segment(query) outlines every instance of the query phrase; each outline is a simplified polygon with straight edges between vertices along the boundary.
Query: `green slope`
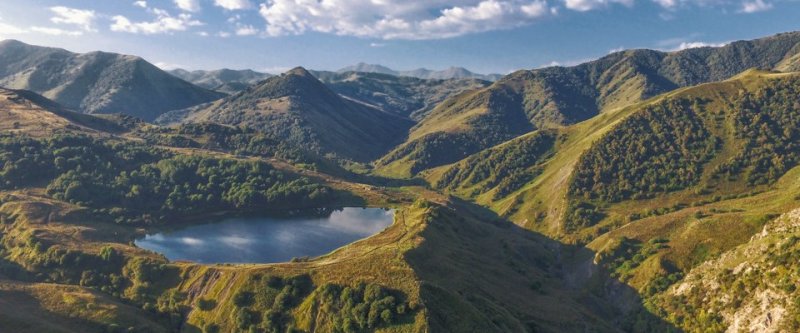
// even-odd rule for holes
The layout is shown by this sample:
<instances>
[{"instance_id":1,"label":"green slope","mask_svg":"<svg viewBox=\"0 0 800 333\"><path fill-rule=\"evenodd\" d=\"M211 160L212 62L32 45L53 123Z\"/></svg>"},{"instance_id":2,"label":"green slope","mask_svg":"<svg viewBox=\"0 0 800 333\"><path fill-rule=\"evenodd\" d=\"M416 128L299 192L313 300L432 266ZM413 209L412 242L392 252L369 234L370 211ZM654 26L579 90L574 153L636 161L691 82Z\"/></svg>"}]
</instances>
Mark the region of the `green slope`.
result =
<instances>
[{"instance_id":1,"label":"green slope","mask_svg":"<svg viewBox=\"0 0 800 333\"><path fill-rule=\"evenodd\" d=\"M458 163L433 170L425 175L429 182L442 188L484 204L530 228L552 235L581 235L585 237L619 219L628 219L627 214L644 210L665 201L665 195L680 198L685 206L719 195L739 195L770 184L795 165L791 111L798 107L792 97L799 75L749 71L730 80L683 89L631 106L603 114L588 121L556 130L556 143L546 142L544 147L515 147L528 143L542 144L530 139L541 134L532 133L483 152ZM469 190L477 183L463 175L456 183L449 183L446 175L456 174L467 165L481 169L480 164L495 160L521 161L524 156L513 156L515 151L523 152L536 150L553 152L545 154L545 160L529 159L527 163L508 163L488 173L488 178L524 172L535 177L503 196L483 195L484 191ZM748 110L761 110L768 113L758 114Z\"/></svg>"},{"instance_id":2,"label":"green slope","mask_svg":"<svg viewBox=\"0 0 800 333\"><path fill-rule=\"evenodd\" d=\"M572 259L579 264L596 264L614 278L633 288L643 299L648 313L654 313L686 331L722 331L729 327L794 331L796 306L790 301L797 296L790 281L796 266L782 259L794 257L794 245L775 240L790 239L793 231L786 231L785 222L770 222L774 217L798 207L800 189L796 115L800 110L800 73L774 73L751 70L725 81L681 89L635 105L604 114L584 122L552 131L537 131L483 151L457 163L425 172L426 179L434 186L485 205L529 229L538 230L569 243L586 243L591 252ZM499 199L497 181L513 182L517 171L535 178ZM546 132L558 138L555 142L535 140ZM757 274L772 271L767 283L760 283Z\"/></svg>"},{"instance_id":3,"label":"green slope","mask_svg":"<svg viewBox=\"0 0 800 333\"><path fill-rule=\"evenodd\" d=\"M552 67L510 74L484 90L454 97L442 103L427 117L411 130L408 141L378 161L378 172L387 175L404 177L415 175L419 171L461 160L465 154L471 154L535 129L556 128L586 120L608 111L620 108L677 88L727 79L749 68L771 69L778 68L787 69L800 51L800 33L792 32L756 40L735 42L720 48L698 48L669 53L649 50L631 50L614 53L600 59L573 67ZM453 140L466 148L449 152L437 148L437 141Z\"/></svg>"}]
</instances>

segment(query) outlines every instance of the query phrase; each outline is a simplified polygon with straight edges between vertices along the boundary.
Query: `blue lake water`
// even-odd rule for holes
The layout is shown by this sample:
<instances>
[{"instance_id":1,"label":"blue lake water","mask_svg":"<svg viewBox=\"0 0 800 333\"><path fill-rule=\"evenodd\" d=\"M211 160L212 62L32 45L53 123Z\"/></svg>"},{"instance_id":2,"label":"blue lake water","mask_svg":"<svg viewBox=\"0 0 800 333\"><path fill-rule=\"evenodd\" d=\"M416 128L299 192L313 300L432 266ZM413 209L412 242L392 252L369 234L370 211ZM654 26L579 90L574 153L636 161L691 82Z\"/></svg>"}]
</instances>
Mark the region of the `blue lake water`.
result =
<instances>
[{"instance_id":1,"label":"blue lake water","mask_svg":"<svg viewBox=\"0 0 800 333\"><path fill-rule=\"evenodd\" d=\"M319 212L291 217L261 217L229 218L213 223L188 226L184 228L152 234L135 241L136 246L163 254L170 260L182 260L203 263L268 263L285 262L297 257L313 257L325 254L345 245L380 232L393 223L394 211L378 208L344 208L339 210Z\"/></svg>"}]
</instances>

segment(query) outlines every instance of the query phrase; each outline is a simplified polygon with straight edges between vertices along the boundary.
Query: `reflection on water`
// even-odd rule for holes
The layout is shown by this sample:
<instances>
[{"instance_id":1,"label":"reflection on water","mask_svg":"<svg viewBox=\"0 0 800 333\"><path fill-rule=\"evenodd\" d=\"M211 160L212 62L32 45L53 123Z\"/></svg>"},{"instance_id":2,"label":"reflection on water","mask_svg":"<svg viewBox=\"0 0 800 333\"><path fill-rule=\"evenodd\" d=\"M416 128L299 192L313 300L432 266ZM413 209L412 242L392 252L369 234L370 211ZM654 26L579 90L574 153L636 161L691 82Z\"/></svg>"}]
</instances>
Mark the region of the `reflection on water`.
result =
<instances>
[{"instance_id":1,"label":"reflection on water","mask_svg":"<svg viewBox=\"0 0 800 333\"><path fill-rule=\"evenodd\" d=\"M389 226L393 220L393 211L377 208L344 208L339 210L316 210L284 217L230 218L217 223L190 226L182 229L148 235L136 241L137 246L163 254L170 260L187 260L202 263L271 263L288 261L295 257L318 256L329 252L344 245L377 233Z\"/></svg>"}]
</instances>

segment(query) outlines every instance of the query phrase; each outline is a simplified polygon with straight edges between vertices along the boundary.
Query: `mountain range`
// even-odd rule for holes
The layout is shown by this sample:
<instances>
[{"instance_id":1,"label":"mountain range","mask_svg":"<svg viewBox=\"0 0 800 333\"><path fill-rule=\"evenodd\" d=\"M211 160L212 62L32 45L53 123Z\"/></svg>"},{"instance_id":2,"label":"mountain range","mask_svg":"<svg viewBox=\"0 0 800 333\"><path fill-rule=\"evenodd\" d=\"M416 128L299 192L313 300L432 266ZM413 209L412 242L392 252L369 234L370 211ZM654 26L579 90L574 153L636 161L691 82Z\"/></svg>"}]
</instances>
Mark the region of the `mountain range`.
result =
<instances>
[{"instance_id":1,"label":"mountain range","mask_svg":"<svg viewBox=\"0 0 800 333\"><path fill-rule=\"evenodd\" d=\"M197 70L189 71L182 69L174 69L167 72L186 81L201 87L212 90L230 94L240 91L249 86L257 83L272 76L271 74L258 72L251 70L238 70L224 69L205 71L207 70Z\"/></svg>"},{"instance_id":2,"label":"mountain range","mask_svg":"<svg viewBox=\"0 0 800 333\"><path fill-rule=\"evenodd\" d=\"M73 53L62 49L34 46L14 40L0 41L0 86L8 88L34 91L67 107L85 113L123 113L150 120L169 110L179 109L222 98L224 94L201 88L174 77L139 57L102 52L94 52L83 54Z\"/></svg>"},{"instance_id":3,"label":"mountain range","mask_svg":"<svg viewBox=\"0 0 800 333\"><path fill-rule=\"evenodd\" d=\"M199 72L188 78L199 84L241 84L227 94L215 93L147 65L142 59L117 55L89 56L5 41L0 49L1 71L16 73L7 81L36 91L0 87L0 330L18 332L240 332L739 332L795 332L800 328L800 74L800 31L751 40L671 52L638 49L622 51L576 66L520 70L492 82L476 78L421 79L367 64L341 72L310 71L300 67L263 79L253 72ZM153 232L222 217L284 212L294 217L300 208L318 211L357 206L392 208L396 221L383 231L323 255L274 264L209 264L174 261L136 246L132 241ZM111 115L58 101L60 89L38 90L50 75L62 86L98 89L107 76L138 79L143 72L183 89L212 95L145 117L125 108L127 115ZM131 74L64 76L83 57L114 58L106 67L91 61L99 72L109 72L130 61L138 64ZM120 80L114 88L145 93L148 79ZM108 91L105 97L122 104L124 97ZM178 246L198 246L198 240L186 238ZM239 238L223 240L248 248ZM77 93L68 96L81 101L89 98Z\"/></svg>"},{"instance_id":4,"label":"mountain range","mask_svg":"<svg viewBox=\"0 0 800 333\"><path fill-rule=\"evenodd\" d=\"M409 133L409 140L377 163L385 174L412 175L422 170L454 162L474 153L535 129L557 128L587 120L602 114L678 88L729 78L749 68L772 70L790 70L798 66L800 50L800 33L793 32L751 41L738 41L719 48L705 47L673 52L663 52L643 49L617 52L597 60L571 67L551 67L540 69L518 71L502 78L487 88L454 97L441 103ZM458 142L459 149L454 150L437 144L441 142Z\"/></svg>"},{"instance_id":5,"label":"mountain range","mask_svg":"<svg viewBox=\"0 0 800 333\"><path fill-rule=\"evenodd\" d=\"M468 91L488 86L490 82L477 79L422 79L411 77L376 73L356 72L344 72L340 73L319 71L310 72L336 93L365 104L372 105L385 111L407 117L417 121L423 118L438 104L449 97Z\"/></svg>"},{"instance_id":6,"label":"mountain range","mask_svg":"<svg viewBox=\"0 0 800 333\"><path fill-rule=\"evenodd\" d=\"M504 76L499 74L478 74L461 67L452 67L438 71L422 68L406 71L397 71L381 65L375 64L358 63L358 64L345 67L337 71L338 73L352 72L375 73L399 76L403 76L414 77L424 79L436 79L440 80L447 79L478 79L488 81L494 81Z\"/></svg>"},{"instance_id":7,"label":"mountain range","mask_svg":"<svg viewBox=\"0 0 800 333\"><path fill-rule=\"evenodd\" d=\"M207 122L250 127L273 138L322 155L331 153L356 160L366 162L378 157L403 139L408 128L413 124L412 120L340 96L326 86L305 69L298 67L279 76L273 77L249 87L243 91L200 108L186 111L177 111L175 115L168 114L163 117L182 123L194 123Z\"/></svg>"}]
</instances>

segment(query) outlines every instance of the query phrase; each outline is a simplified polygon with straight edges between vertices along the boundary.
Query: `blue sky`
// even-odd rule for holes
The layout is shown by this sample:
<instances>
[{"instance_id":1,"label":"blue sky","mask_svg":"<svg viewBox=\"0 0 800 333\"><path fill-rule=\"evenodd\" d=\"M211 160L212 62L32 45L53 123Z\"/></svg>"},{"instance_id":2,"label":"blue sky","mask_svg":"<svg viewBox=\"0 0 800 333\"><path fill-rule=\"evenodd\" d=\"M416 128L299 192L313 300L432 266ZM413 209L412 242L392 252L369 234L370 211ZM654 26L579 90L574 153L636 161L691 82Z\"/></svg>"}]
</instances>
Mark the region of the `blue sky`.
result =
<instances>
[{"instance_id":1,"label":"blue sky","mask_svg":"<svg viewBox=\"0 0 800 333\"><path fill-rule=\"evenodd\" d=\"M647 48L670 50L703 45L720 45L734 40L758 38L780 32L800 30L800 1L794 0L428 0L424 1L368 0L70 0L1 0L0 5L0 39L12 38L33 44L62 47L77 52L100 50L138 55L165 68L179 67L191 69L248 68L275 73L299 65L314 69L333 70L358 62L377 63L401 70L423 67L435 69L458 65L482 73L507 73L517 69L535 68L553 64L570 65L603 56L613 50L628 48Z\"/></svg>"}]
</instances>

